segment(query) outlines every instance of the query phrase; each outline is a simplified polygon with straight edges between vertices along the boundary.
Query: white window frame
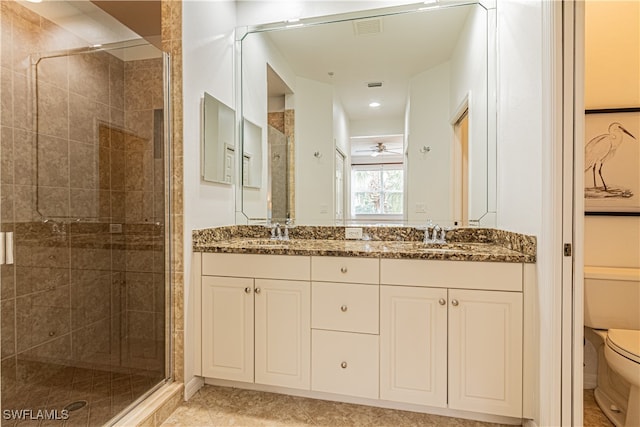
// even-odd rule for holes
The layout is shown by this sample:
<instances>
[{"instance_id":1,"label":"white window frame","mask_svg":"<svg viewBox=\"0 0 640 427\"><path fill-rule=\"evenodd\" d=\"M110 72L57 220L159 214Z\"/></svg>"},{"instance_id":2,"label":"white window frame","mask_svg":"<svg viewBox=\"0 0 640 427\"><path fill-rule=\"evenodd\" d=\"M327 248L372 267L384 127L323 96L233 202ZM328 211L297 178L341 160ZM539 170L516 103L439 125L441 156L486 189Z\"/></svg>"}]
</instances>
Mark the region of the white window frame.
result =
<instances>
[{"instance_id":1,"label":"white window frame","mask_svg":"<svg viewBox=\"0 0 640 427\"><path fill-rule=\"evenodd\" d=\"M360 221L403 221L406 208L406 189L404 183L406 179L406 172L402 163L372 163L370 164L352 164L350 178L351 183L349 195L349 201L351 218ZM372 171L376 170L380 171L387 170L398 170L402 172L403 176L402 197L402 208L403 212L400 214L356 214L354 210L355 204L353 200L354 188L354 183L353 172L359 170L363 170Z\"/></svg>"}]
</instances>

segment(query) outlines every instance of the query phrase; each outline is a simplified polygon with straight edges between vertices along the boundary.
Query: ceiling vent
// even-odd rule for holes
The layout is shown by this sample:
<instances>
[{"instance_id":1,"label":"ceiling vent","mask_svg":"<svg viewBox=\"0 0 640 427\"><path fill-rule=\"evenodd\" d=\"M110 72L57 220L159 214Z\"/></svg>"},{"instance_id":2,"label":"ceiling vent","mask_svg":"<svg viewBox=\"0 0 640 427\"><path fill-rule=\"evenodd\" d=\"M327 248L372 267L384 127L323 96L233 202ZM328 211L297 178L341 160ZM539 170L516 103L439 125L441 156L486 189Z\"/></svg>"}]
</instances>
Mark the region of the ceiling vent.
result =
<instances>
[{"instance_id":1,"label":"ceiling vent","mask_svg":"<svg viewBox=\"0 0 640 427\"><path fill-rule=\"evenodd\" d=\"M382 87L382 82L370 82L366 84L368 88L373 88Z\"/></svg>"},{"instance_id":2,"label":"ceiling vent","mask_svg":"<svg viewBox=\"0 0 640 427\"><path fill-rule=\"evenodd\" d=\"M371 19L367 19L357 20L353 22L354 28L354 32L356 36L361 36L378 34L382 32L382 18L373 18Z\"/></svg>"}]
</instances>

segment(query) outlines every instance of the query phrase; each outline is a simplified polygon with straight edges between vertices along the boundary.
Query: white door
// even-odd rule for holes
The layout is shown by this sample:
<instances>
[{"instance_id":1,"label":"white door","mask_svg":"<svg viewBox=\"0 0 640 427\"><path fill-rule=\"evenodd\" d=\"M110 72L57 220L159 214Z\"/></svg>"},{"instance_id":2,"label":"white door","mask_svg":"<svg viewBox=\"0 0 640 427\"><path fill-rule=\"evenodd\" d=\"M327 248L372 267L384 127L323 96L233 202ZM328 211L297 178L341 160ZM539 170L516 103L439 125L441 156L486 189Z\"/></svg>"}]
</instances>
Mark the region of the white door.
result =
<instances>
[{"instance_id":1,"label":"white door","mask_svg":"<svg viewBox=\"0 0 640 427\"><path fill-rule=\"evenodd\" d=\"M254 342L253 332L254 316L254 302L253 279L203 276L202 281L202 375L206 377L248 382L253 382L253 364Z\"/></svg>"},{"instance_id":2,"label":"white door","mask_svg":"<svg viewBox=\"0 0 640 427\"><path fill-rule=\"evenodd\" d=\"M255 279L255 383L280 386L310 390L310 283L301 281L267 280Z\"/></svg>"},{"instance_id":3,"label":"white door","mask_svg":"<svg viewBox=\"0 0 640 427\"><path fill-rule=\"evenodd\" d=\"M459 290L449 290L449 408L455 409L521 418L522 414L522 294L518 292Z\"/></svg>"},{"instance_id":4,"label":"white door","mask_svg":"<svg viewBox=\"0 0 640 427\"><path fill-rule=\"evenodd\" d=\"M439 407L447 407L447 289L392 286L380 286L380 399Z\"/></svg>"},{"instance_id":5,"label":"white door","mask_svg":"<svg viewBox=\"0 0 640 427\"><path fill-rule=\"evenodd\" d=\"M344 166L345 156L338 150L336 150L335 163L335 219L337 224L343 223L344 219L344 199L345 193L344 188L345 184L344 177Z\"/></svg>"}]
</instances>

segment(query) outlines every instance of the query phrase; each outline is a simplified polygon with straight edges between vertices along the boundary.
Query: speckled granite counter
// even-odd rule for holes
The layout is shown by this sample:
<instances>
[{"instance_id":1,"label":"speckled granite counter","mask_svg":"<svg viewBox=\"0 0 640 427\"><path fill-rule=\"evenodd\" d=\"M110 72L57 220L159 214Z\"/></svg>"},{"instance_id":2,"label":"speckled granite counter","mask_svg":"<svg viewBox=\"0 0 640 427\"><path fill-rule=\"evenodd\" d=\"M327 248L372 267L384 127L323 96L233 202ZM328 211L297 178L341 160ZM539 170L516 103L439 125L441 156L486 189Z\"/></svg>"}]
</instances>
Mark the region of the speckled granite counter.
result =
<instances>
[{"instance_id":1,"label":"speckled granite counter","mask_svg":"<svg viewBox=\"0 0 640 427\"><path fill-rule=\"evenodd\" d=\"M312 226L299 226L289 229L290 240L271 240L269 229L263 226L227 226L193 231L193 250L197 252L266 254L275 255L336 256L422 259L462 261L475 261L536 263L536 241L535 237L495 229L481 228L460 228L447 231L447 244L423 244L424 230L408 227L362 227L365 240L344 240L344 227Z\"/></svg>"}]
</instances>

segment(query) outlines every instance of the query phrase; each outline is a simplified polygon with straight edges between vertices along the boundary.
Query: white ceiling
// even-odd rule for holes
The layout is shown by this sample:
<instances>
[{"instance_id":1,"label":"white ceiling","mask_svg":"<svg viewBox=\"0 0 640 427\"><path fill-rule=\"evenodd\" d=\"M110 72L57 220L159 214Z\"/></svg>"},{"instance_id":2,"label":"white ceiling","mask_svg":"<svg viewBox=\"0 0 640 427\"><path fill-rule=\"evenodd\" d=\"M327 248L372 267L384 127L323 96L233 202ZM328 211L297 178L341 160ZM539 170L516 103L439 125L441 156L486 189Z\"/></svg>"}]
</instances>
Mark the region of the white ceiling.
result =
<instances>
[{"instance_id":1,"label":"white ceiling","mask_svg":"<svg viewBox=\"0 0 640 427\"><path fill-rule=\"evenodd\" d=\"M376 34L356 35L354 23L350 21L294 28L266 33L284 56L296 74L307 78L332 84L336 89L345 110L351 120L404 117L409 78L419 73L448 60L452 53L471 6L457 6L448 8L431 9L423 12L385 16L381 18L381 32ZM382 82L383 86L379 88L367 88L368 82ZM367 106L374 100L382 104L379 108L373 109Z\"/></svg>"}]
</instances>

